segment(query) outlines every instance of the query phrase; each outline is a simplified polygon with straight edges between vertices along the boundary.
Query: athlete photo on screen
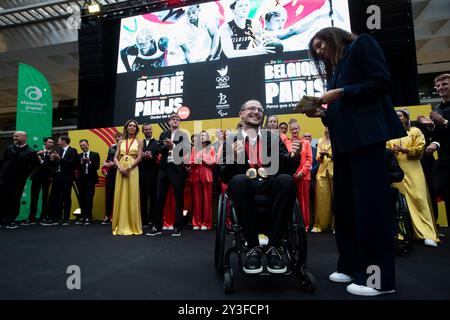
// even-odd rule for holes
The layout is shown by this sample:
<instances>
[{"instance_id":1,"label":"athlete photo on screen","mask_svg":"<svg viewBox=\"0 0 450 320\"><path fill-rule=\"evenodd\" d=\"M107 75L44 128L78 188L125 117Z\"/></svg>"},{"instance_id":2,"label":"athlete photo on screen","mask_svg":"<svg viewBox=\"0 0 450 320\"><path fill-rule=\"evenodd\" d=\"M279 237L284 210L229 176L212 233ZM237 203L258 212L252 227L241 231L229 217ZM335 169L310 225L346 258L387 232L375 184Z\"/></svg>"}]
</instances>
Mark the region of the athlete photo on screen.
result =
<instances>
[{"instance_id":1,"label":"athlete photo on screen","mask_svg":"<svg viewBox=\"0 0 450 320\"><path fill-rule=\"evenodd\" d=\"M207 11L202 16L202 6L198 4L185 7L185 15L174 25L173 30L177 34L175 44L181 48L183 61L179 63L193 63L211 60L217 50L218 40L218 22L213 20L218 18L214 17L206 17ZM171 66L174 63L170 62Z\"/></svg>"},{"instance_id":2,"label":"athlete photo on screen","mask_svg":"<svg viewBox=\"0 0 450 320\"><path fill-rule=\"evenodd\" d=\"M127 72L134 71L149 71L166 65L165 56L169 41L167 37L160 37L157 42L154 36L150 29L146 28L139 31L136 36L136 44L123 48L120 52L121 61L124 65ZM133 61L130 67L130 60Z\"/></svg>"},{"instance_id":3,"label":"athlete photo on screen","mask_svg":"<svg viewBox=\"0 0 450 320\"><path fill-rule=\"evenodd\" d=\"M233 58L245 56L257 55L271 53L275 52L273 47L267 46L262 40L262 27L259 21L248 18L251 8L250 0L236 0L231 3L230 8L234 16L232 20L223 24L219 29L219 33L221 57Z\"/></svg>"},{"instance_id":4,"label":"athlete photo on screen","mask_svg":"<svg viewBox=\"0 0 450 320\"><path fill-rule=\"evenodd\" d=\"M286 28L286 22L288 19L288 12L284 6L278 5L265 9L261 14L261 20L264 20L263 39L270 46L274 46L276 53L297 50L304 50L307 46L307 42L315 32L326 26L333 26L336 22L340 22L344 19L339 12L341 8L334 8L330 2L324 1L323 5L318 9L314 10L299 20L294 24Z\"/></svg>"}]
</instances>

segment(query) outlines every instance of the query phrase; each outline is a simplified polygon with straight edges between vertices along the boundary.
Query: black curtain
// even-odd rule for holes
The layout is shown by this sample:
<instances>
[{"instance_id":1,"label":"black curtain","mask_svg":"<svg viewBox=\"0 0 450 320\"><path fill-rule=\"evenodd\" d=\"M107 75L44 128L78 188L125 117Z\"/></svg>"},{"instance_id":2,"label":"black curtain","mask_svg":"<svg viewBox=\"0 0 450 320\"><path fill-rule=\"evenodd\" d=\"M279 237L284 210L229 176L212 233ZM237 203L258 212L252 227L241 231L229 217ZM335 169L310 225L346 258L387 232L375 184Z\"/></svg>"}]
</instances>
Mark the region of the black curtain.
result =
<instances>
[{"instance_id":1,"label":"black curtain","mask_svg":"<svg viewBox=\"0 0 450 320\"><path fill-rule=\"evenodd\" d=\"M391 97L395 106L420 105L419 93L416 51L411 0L349 0L350 18L352 31L357 34L364 33L370 33L376 38L385 54L387 62L390 68L393 81L393 85ZM381 29L369 30L367 26L367 20L372 14L367 12L367 8L372 5L377 5L380 9Z\"/></svg>"},{"instance_id":2,"label":"black curtain","mask_svg":"<svg viewBox=\"0 0 450 320\"><path fill-rule=\"evenodd\" d=\"M120 19L108 20L84 18L79 33L79 61L80 65L79 72L78 115L78 129L108 127L113 125L115 90L117 62L117 50L119 41L120 23Z\"/></svg>"}]
</instances>

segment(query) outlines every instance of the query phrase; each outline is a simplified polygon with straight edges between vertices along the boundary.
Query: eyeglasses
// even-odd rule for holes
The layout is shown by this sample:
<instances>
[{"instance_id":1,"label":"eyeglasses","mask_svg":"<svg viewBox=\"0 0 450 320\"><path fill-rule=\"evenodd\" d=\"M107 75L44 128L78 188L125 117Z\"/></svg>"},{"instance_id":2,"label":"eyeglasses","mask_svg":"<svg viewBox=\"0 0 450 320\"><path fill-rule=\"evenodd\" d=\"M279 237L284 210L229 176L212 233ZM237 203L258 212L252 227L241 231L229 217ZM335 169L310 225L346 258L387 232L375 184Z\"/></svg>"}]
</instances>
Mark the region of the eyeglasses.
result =
<instances>
[{"instance_id":1,"label":"eyeglasses","mask_svg":"<svg viewBox=\"0 0 450 320\"><path fill-rule=\"evenodd\" d=\"M252 107L247 107L242 110L242 111L246 111L248 110L252 112L254 112L263 113L264 111L264 109L256 107L257 106L250 106Z\"/></svg>"}]
</instances>

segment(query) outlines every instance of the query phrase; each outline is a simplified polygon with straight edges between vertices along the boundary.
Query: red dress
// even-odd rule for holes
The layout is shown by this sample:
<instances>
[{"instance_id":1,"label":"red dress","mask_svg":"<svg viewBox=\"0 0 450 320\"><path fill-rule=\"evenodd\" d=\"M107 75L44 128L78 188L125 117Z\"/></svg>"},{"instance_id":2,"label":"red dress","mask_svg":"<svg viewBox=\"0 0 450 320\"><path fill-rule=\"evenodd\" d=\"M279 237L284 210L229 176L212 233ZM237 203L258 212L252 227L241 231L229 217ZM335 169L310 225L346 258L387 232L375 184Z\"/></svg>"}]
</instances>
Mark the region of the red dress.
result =
<instances>
[{"instance_id":1,"label":"red dress","mask_svg":"<svg viewBox=\"0 0 450 320\"><path fill-rule=\"evenodd\" d=\"M302 173L302 178L298 177L295 179L297 184L298 191L297 192L297 197L302 213L305 227L309 229L310 221L310 182L311 178L310 171L312 164L312 149L309 141L303 138L300 140L302 144L302 149L300 154L301 158L299 166L294 177L300 173Z\"/></svg>"},{"instance_id":2,"label":"red dress","mask_svg":"<svg viewBox=\"0 0 450 320\"><path fill-rule=\"evenodd\" d=\"M212 169L216 162L215 152L213 147L210 145L197 152L193 146L190 159L191 169L191 178L193 201L193 210L192 223L193 227L205 228L209 231L212 227L212 196L213 176Z\"/></svg>"}]
</instances>

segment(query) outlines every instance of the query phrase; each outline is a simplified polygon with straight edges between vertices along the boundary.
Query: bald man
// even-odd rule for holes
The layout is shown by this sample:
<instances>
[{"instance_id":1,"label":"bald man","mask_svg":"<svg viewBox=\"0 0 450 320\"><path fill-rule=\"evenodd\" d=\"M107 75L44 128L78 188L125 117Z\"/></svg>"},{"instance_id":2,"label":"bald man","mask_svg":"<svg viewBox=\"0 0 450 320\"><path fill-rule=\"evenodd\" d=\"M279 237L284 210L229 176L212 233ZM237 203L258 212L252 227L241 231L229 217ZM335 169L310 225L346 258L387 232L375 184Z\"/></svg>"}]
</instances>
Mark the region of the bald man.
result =
<instances>
[{"instance_id":1,"label":"bald man","mask_svg":"<svg viewBox=\"0 0 450 320\"><path fill-rule=\"evenodd\" d=\"M23 131L16 131L13 136L13 144L7 146L3 160L3 165L0 171L0 203L2 207L0 211L0 224L9 229L16 229L18 226L14 222L19 213L21 196L27 179L32 172L40 163L37 153L27 143L27 133Z\"/></svg>"}]
</instances>

